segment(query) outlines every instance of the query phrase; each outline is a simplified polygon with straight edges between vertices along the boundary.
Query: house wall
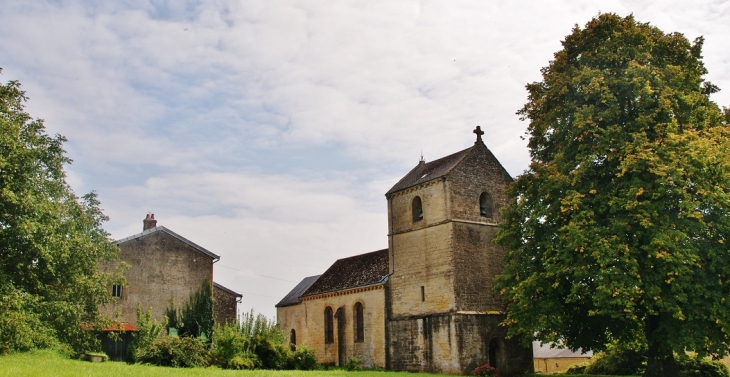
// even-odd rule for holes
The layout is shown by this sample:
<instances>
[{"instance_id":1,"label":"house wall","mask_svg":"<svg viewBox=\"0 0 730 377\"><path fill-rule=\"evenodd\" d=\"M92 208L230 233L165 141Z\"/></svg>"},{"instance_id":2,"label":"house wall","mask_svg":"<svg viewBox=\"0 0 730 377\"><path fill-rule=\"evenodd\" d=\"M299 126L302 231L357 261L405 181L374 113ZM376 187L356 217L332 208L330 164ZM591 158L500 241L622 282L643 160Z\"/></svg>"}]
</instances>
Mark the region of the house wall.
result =
<instances>
[{"instance_id":1,"label":"house wall","mask_svg":"<svg viewBox=\"0 0 730 377\"><path fill-rule=\"evenodd\" d=\"M315 349L318 363L337 365L342 365L347 362L348 358L354 357L362 360L365 367L385 368L385 322L384 291L382 285L372 287L357 289L349 293L341 292L333 294L325 294L307 298L299 304L277 308L277 321L284 332L289 335L293 328L296 332L297 345L301 345ZM341 310L342 315L335 315L334 323L335 335L334 343L325 344L324 313L327 306L331 307L334 311ZM364 342L355 342L355 329L354 306L359 301L363 306ZM342 337L337 333L338 326L343 326ZM344 351L340 354L340 345Z\"/></svg>"},{"instance_id":2,"label":"house wall","mask_svg":"<svg viewBox=\"0 0 730 377\"><path fill-rule=\"evenodd\" d=\"M237 296L233 295L215 286L213 288L214 310L214 316L216 323L223 324L237 320Z\"/></svg>"},{"instance_id":3,"label":"house wall","mask_svg":"<svg viewBox=\"0 0 730 377\"><path fill-rule=\"evenodd\" d=\"M186 302L191 294L199 289L205 279L212 283L213 273L213 259L186 243L162 231L156 231L119 244L119 260L128 264L129 268L124 271L127 283L122 292L122 297L115 304L102 307L101 312L111 318L121 322L136 323L136 310L138 303L144 311L151 309L152 317L161 323L165 316L165 310L173 301L175 306L179 307ZM109 271L119 265L119 261L102 263L101 269Z\"/></svg>"},{"instance_id":4,"label":"house wall","mask_svg":"<svg viewBox=\"0 0 730 377\"><path fill-rule=\"evenodd\" d=\"M582 363L587 362L592 358L588 357L569 357L567 358L534 358L534 369L535 373L543 373L550 374L560 372L565 370L571 366Z\"/></svg>"}]
</instances>

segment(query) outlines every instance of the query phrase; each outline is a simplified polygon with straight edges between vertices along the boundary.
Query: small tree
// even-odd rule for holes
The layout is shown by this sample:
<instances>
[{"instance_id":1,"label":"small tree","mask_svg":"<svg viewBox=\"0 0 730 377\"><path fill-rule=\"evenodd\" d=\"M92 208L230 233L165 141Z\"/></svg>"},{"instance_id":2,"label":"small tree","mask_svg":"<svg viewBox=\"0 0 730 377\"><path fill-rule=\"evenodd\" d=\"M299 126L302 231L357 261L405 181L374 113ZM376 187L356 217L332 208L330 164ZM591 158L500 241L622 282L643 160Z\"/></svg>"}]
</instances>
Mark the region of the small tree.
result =
<instances>
[{"instance_id":1,"label":"small tree","mask_svg":"<svg viewBox=\"0 0 730 377\"><path fill-rule=\"evenodd\" d=\"M550 65L542 70L543 81L527 85L530 100L518 114L528 121L529 145L532 161L529 169L514 182L508 193L516 200L506 210L497 241L506 249L505 268L498 278L498 287L508 303L509 333L547 341L563 341L568 347L601 350L612 341L646 346L648 359L644 376L678 376L674 353L682 355L688 350L718 357L727 354L730 341L730 174L730 136L727 109L724 115L708 96L719 89L702 78L706 71L701 59L702 37L691 43L679 33L667 34L652 26L612 14L600 14L583 28L575 27Z\"/></svg>"}]
</instances>

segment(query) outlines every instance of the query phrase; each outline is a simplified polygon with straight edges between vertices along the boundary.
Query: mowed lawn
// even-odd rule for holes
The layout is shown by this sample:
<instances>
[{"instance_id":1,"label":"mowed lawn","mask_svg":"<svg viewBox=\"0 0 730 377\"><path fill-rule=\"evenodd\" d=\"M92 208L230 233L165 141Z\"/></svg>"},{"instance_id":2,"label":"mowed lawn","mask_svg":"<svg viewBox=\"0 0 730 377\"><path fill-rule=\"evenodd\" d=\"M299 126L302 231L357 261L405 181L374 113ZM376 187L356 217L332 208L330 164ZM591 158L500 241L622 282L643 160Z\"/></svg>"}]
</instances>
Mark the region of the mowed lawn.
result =
<instances>
[{"instance_id":1,"label":"mowed lawn","mask_svg":"<svg viewBox=\"0 0 730 377\"><path fill-rule=\"evenodd\" d=\"M447 376L433 374L397 372L369 371L362 371L350 372L342 370L322 371L266 371L262 370L246 371L223 370L215 368L171 368L142 365L130 365L120 362L113 362L93 363L85 361L67 359L52 351L44 350L25 353L0 356L0 377L41 376L77 377L90 376L117 377L115 376L144 377L227 377L231 376L244 377L312 377L316 376L339 377L369 376L376 377L428 377Z\"/></svg>"},{"instance_id":2,"label":"mowed lawn","mask_svg":"<svg viewBox=\"0 0 730 377\"><path fill-rule=\"evenodd\" d=\"M120 362L91 363L86 361L74 360L63 357L54 351L46 350L0 356L0 377L51 376L68 377L184 377L304 377L324 376L329 377L353 377L357 376L372 377L445 377L450 375L421 373L378 371L359 371L349 372L344 370L292 371L271 371L265 370L245 371L223 370L215 368L171 368L142 365L131 365ZM550 375L534 374L530 377L550 377ZM602 376L573 375L570 377L600 377Z\"/></svg>"}]
</instances>

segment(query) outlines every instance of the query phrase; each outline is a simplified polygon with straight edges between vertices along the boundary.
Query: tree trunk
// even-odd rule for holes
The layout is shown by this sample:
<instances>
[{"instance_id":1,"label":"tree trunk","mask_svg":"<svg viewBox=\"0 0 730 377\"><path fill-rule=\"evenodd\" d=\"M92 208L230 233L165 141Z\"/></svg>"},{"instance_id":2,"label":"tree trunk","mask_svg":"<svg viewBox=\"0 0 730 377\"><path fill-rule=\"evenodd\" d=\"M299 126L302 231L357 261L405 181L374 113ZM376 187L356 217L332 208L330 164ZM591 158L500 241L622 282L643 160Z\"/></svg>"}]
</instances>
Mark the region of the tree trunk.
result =
<instances>
[{"instance_id":1,"label":"tree trunk","mask_svg":"<svg viewBox=\"0 0 730 377\"><path fill-rule=\"evenodd\" d=\"M660 315L655 315L647 318L645 331L648 345L647 354L647 367L642 377L679 377L679 367L674 357L672 349L667 343L667 337L661 333L659 326L661 319Z\"/></svg>"}]
</instances>

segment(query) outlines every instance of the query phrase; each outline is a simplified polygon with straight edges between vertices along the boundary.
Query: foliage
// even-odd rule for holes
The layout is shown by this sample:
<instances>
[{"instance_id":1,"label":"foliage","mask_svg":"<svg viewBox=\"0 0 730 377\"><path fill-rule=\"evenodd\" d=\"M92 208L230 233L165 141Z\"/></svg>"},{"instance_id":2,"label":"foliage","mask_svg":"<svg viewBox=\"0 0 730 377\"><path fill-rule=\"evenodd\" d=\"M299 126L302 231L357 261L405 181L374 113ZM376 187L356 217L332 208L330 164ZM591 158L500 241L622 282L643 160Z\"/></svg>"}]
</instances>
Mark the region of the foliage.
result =
<instances>
[{"instance_id":1,"label":"foliage","mask_svg":"<svg viewBox=\"0 0 730 377\"><path fill-rule=\"evenodd\" d=\"M261 314L255 315L252 311L243 315L240 323L227 323L221 326L217 324L215 328L211 352L211 363L225 369L251 369L255 368L272 369L293 369L312 370L316 368L317 364L314 350L301 346L297 347L296 351L291 351L286 338L274 321L269 320Z\"/></svg>"},{"instance_id":2,"label":"foliage","mask_svg":"<svg viewBox=\"0 0 730 377\"><path fill-rule=\"evenodd\" d=\"M362 369L363 363L361 360L355 357L349 357L345 365L345 369L349 371L357 371Z\"/></svg>"},{"instance_id":3,"label":"foliage","mask_svg":"<svg viewBox=\"0 0 730 377\"><path fill-rule=\"evenodd\" d=\"M209 341L213 333L214 323L214 319L212 289L212 285L210 281L205 279L198 290L190 295L189 299L180 310L176 309L173 302L170 303L170 307L166 308L167 323L167 327L177 328L179 336L201 337Z\"/></svg>"},{"instance_id":4,"label":"foliage","mask_svg":"<svg viewBox=\"0 0 730 377\"><path fill-rule=\"evenodd\" d=\"M641 349L632 349L615 344L611 344L605 351L595 354L585 369L583 373L594 375L631 375L640 374L646 366L646 357L645 350Z\"/></svg>"},{"instance_id":5,"label":"foliage","mask_svg":"<svg viewBox=\"0 0 730 377\"><path fill-rule=\"evenodd\" d=\"M506 208L497 242L506 249L504 270L497 279L497 287L508 305L506 322L511 336L563 342L571 349L603 350L611 342L646 345L648 361L645 376L678 376L673 354L692 350L704 355L723 356L730 341L730 258L726 239L730 231L730 158L729 111L721 112L708 96L719 89L702 78L706 71L701 59L702 38L691 43L679 33L667 34L652 26L612 14L601 14L567 36L552 62L542 70L542 81L527 85L529 101L518 113L530 122L528 128L531 165L507 190L515 201Z\"/></svg>"},{"instance_id":6,"label":"foliage","mask_svg":"<svg viewBox=\"0 0 730 377\"><path fill-rule=\"evenodd\" d=\"M725 364L716 360L710 360L706 358L701 358L693 355L690 357L680 358L678 362L680 371L680 376L685 377L730 377L730 372Z\"/></svg>"},{"instance_id":7,"label":"foliage","mask_svg":"<svg viewBox=\"0 0 730 377\"><path fill-rule=\"evenodd\" d=\"M25 93L17 81L11 81L4 85L0 84L0 278L3 294L19 295L33 304L13 307L16 315L29 319L35 328L40 324L48 328L41 336L54 335L60 341L73 346L78 352L95 347L93 333L81 329L80 322L99 324L98 305L111 302L112 298L108 289L115 277L99 272L97 265L99 261L117 258L117 248L101 224L108 219L100 210L97 196L93 192L78 198L65 180L64 165L71 162L63 149L64 137L59 135L53 137L46 135L43 120L33 118L24 111ZM26 349L32 343L16 338L21 343L4 342L3 349ZM34 347L47 345L46 340L32 341Z\"/></svg>"},{"instance_id":8,"label":"foliage","mask_svg":"<svg viewBox=\"0 0 730 377\"><path fill-rule=\"evenodd\" d=\"M35 308L38 304L39 298L25 292L17 290L11 286L6 284L0 287L0 334L0 355L9 353L13 351L27 351L37 348L48 348L58 345L54 330L45 325Z\"/></svg>"},{"instance_id":9,"label":"foliage","mask_svg":"<svg viewBox=\"0 0 730 377\"><path fill-rule=\"evenodd\" d=\"M313 370L317 369L318 365L316 357L315 350L304 346L298 346L291 357L293 361L293 369L300 370Z\"/></svg>"},{"instance_id":10,"label":"foliage","mask_svg":"<svg viewBox=\"0 0 730 377\"><path fill-rule=\"evenodd\" d=\"M564 374L573 375L580 375L585 374L585 370L589 364L589 362L580 362L582 363L575 364L568 367L564 372Z\"/></svg>"},{"instance_id":11,"label":"foliage","mask_svg":"<svg viewBox=\"0 0 730 377\"><path fill-rule=\"evenodd\" d=\"M176 367L200 367L209 365L209 355L205 344L200 338L188 337L167 336L157 339L147 346L138 350L137 357L138 362L161 366Z\"/></svg>"},{"instance_id":12,"label":"foliage","mask_svg":"<svg viewBox=\"0 0 730 377\"><path fill-rule=\"evenodd\" d=\"M494 367L488 364L484 364L474 369L471 374L473 376L491 376L498 377L499 375L498 370Z\"/></svg>"},{"instance_id":13,"label":"foliage","mask_svg":"<svg viewBox=\"0 0 730 377\"><path fill-rule=\"evenodd\" d=\"M145 312L142 311L141 307L138 303L136 310L136 320L138 331L132 334L132 341L128 349L128 362L132 363L137 362L138 352L150 346L155 340L159 339L162 332L163 326L154 319L152 318L151 309L149 309Z\"/></svg>"}]
</instances>

